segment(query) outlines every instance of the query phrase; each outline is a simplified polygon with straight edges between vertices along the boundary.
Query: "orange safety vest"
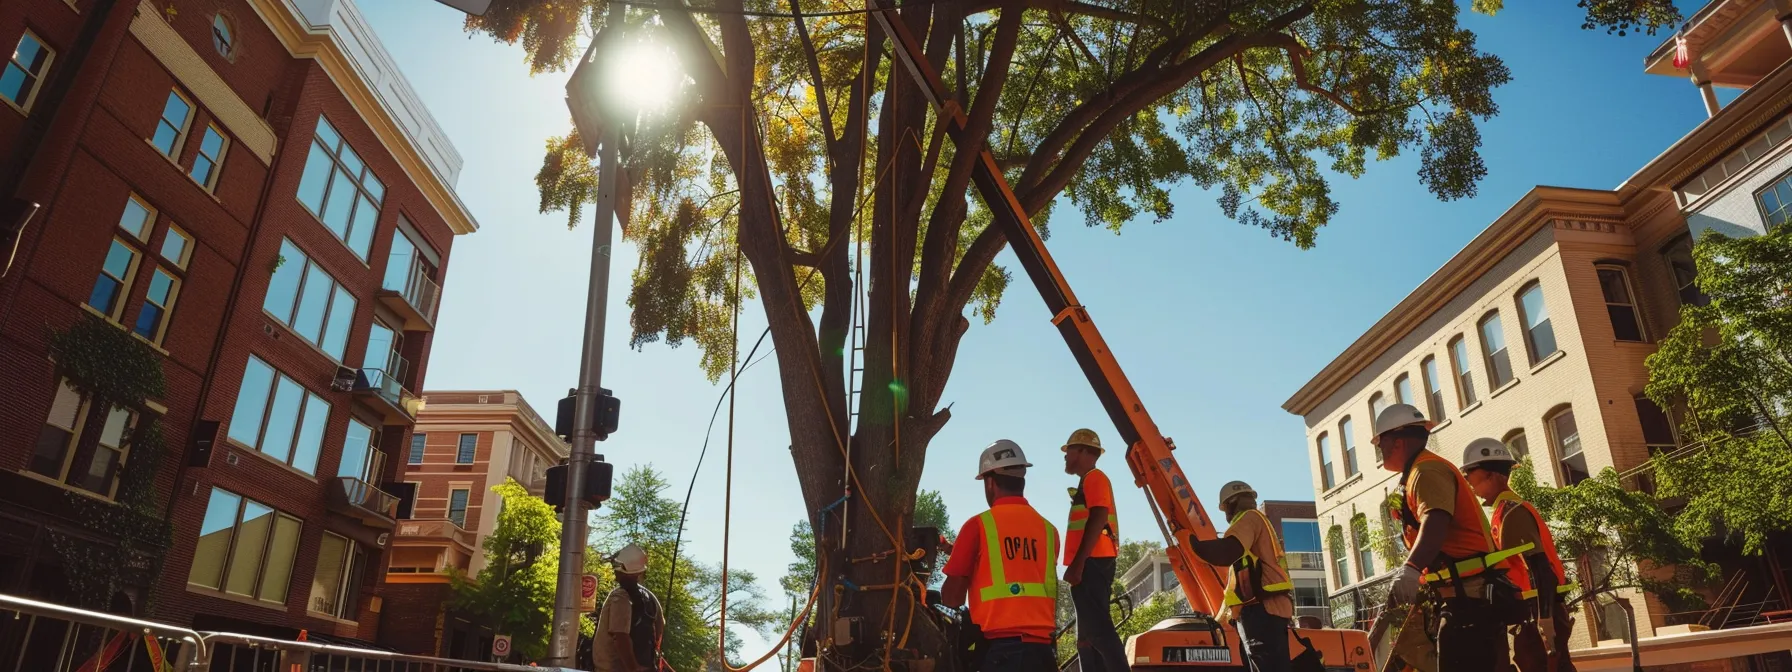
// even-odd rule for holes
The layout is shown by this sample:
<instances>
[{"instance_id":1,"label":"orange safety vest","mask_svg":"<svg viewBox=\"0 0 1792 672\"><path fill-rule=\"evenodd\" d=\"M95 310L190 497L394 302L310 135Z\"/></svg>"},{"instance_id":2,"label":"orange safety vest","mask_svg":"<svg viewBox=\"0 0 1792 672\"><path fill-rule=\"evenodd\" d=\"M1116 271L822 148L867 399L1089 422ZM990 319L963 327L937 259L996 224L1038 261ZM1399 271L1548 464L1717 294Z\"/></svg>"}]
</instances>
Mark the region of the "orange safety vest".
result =
<instances>
[{"instance_id":1,"label":"orange safety vest","mask_svg":"<svg viewBox=\"0 0 1792 672\"><path fill-rule=\"evenodd\" d=\"M1409 549L1416 543L1420 522L1416 517L1417 501L1413 486L1418 466L1426 462L1440 462L1448 467L1456 482L1454 513L1451 518L1451 526L1438 555L1421 579L1427 583L1456 575L1462 577L1478 574L1490 565L1505 565L1508 575L1523 571L1524 566L1517 556L1530 548L1528 544L1517 549L1497 550L1489 521L1470 485L1452 462L1428 450L1422 450L1403 474L1401 506L1393 514L1404 523L1404 536ZM1475 512L1473 518L1464 512Z\"/></svg>"},{"instance_id":2,"label":"orange safety vest","mask_svg":"<svg viewBox=\"0 0 1792 672\"><path fill-rule=\"evenodd\" d=\"M1070 489L1071 507L1065 541L1063 562L1067 567L1080 549L1089 513L1083 488L1089 476L1085 475L1079 481L1078 487ZM1105 539L1098 539L1090 557L1113 557L1117 555L1119 538L1116 512L1110 508L1106 527L1100 532ZM1108 483L1110 501L1112 497L1111 480L1105 479L1105 473L1093 468L1088 474L1102 474L1104 482Z\"/></svg>"},{"instance_id":3,"label":"orange safety vest","mask_svg":"<svg viewBox=\"0 0 1792 672\"><path fill-rule=\"evenodd\" d=\"M1522 508L1532 516L1536 522L1542 548L1557 580L1557 594L1566 594L1577 586L1568 581L1551 533L1543 518L1531 503L1523 500L1508 489L1497 496L1493 506L1492 535L1496 544L1503 538L1501 534L1505 519ZM1513 582L1523 591L1523 596L1528 599L1537 596L1527 567L1523 570L1512 573Z\"/></svg>"},{"instance_id":4,"label":"orange safety vest","mask_svg":"<svg viewBox=\"0 0 1792 672\"><path fill-rule=\"evenodd\" d=\"M988 636L1032 636L1050 642L1056 623L1057 579L1054 572L1057 541L1057 530L1022 499L1012 502L998 501L992 508L978 516L985 542L969 588L971 618Z\"/></svg>"}]
</instances>

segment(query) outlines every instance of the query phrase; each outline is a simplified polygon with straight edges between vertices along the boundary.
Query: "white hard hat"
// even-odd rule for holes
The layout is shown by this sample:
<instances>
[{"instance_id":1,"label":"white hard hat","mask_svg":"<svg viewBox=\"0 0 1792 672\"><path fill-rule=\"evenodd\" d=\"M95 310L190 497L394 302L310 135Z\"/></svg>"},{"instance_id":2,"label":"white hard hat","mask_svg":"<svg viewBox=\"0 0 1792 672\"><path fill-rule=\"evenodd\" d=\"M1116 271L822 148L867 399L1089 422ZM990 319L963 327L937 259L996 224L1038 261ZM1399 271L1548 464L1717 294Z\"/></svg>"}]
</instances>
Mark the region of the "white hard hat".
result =
<instances>
[{"instance_id":1,"label":"white hard hat","mask_svg":"<svg viewBox=\"0 0 1792 672\"><path fill-rule=\"evenodd\" d=\"M635 544L628 544L615 553L609 559L615 569L626 574L642 574L647 570L648 556L646 552Z\"/></svg>"},{"instance_id":2,"label":"white hard hat","mask_svg":"<svg viewBox=\"0 0 1792 672\"><path fill-rule=\"evenodd\" d=\"M1067 452L1071 447L1080 446L1094 449L1099 454L1105 452L1096 433L1091 429L1077 429L1071 434L1062 448L1062 452Z\"/></svg>"},{"instance_id":3,"label":"white hard hat","mask_svg":"<svg viewBox=\"0 0 1792 672\"><path fill-rule=\"evenodd\" d=\"M1505 444L1498 440L1490 438L1479 438L1469 443L1465 449L1461 467L1464 471L1484 463L1513 463L1518 462Z\"/></svg>"},{"instance_id":4,"label":"white hard hat","mask_svg":"<svg viewBox=\"0 0 1792 672\"><path fill-rule=\"evenodd\" d=\"M1009 476L1024 476L1028 467L1032 466L1027 460L1020 446L1011 440L1003 439L996 441L986 448L980 456L977 479L982 480L987 474L994 473Z\"/></svg>"},{"instance_id":5,"label":"white hard hat","mask_svg":"<svg viewBox=\"0 0 1792 672\"><path fill-rule=\"evenodd\" d=\"M1225 484L1220 491L1219 502L1222 507L1226 506L1232 499L1240 495L1248 494L1253 497L1258 496L1256 492L1249 484L1242 481L1233 481Z\"/></svg>"},{"instance_id":6,"label":"white hard hat","mask_svg":"<svg viewBox=\"0 0 1792 672\"><path fill-rule=\"evenodd\" d=\"M1407 404L1395 404L1385 408L1375 420L1374 435L1371 440L1372 444L1378 446L1382 436L1391 431L1411 426L1421 426L1428 430L1436 424L1430 421L1414 406Z\"/></svg>"}]
</instances>

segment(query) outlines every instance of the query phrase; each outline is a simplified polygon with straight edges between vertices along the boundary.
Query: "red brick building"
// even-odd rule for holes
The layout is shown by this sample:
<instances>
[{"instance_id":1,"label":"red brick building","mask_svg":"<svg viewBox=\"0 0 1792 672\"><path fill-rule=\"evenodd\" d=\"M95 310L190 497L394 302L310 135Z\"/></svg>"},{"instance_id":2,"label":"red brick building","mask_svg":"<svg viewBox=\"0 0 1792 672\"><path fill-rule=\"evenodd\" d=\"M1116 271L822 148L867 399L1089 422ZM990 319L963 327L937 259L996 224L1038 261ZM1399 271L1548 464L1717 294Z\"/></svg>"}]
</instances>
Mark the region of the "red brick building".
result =
<instances>
[{"instance_id":1,"label":"red brick building","mask_svg":"<svg viewBox=\"0 0 1792 672\"><path fill-rule=\"evenodd\" d=\"M439 289L454 237L477 229L453 190L461 162L350 0L11 0L0 4L0 44L11 57L0 69L0 241L17 249L0 283L0 480L0 591L106 606L202 629L285 635L304 628L323 638L374 640L382 604L379 586L397 519L396 476L420 400ZM113 362L127 350L153 358L166 389L138 400L108 398L112 375L80 362ZM75 340L75 355L56 359L52 333L93 333L94 324L117 330Z\"/></svg>"},{"instance_id":2,"label":"red brick building","mask_svg":"<svg viewBox=\"0 0 1792 672\"><path fill-rule=\"evenodd\" d=\"M512 478L537 496L544 492L546 468L564 461L571 448L515 390L483 390L479 391L428 391L409 444L402 479L414 493L414 505L398 526L385 579L386 613L379 643L406 653L462 658L479 657L490 649L491 632L448 609L450 570L474 576L487 564L482 542L496 529L502 502L492 489Z\"/></svg>"}]
</instances>

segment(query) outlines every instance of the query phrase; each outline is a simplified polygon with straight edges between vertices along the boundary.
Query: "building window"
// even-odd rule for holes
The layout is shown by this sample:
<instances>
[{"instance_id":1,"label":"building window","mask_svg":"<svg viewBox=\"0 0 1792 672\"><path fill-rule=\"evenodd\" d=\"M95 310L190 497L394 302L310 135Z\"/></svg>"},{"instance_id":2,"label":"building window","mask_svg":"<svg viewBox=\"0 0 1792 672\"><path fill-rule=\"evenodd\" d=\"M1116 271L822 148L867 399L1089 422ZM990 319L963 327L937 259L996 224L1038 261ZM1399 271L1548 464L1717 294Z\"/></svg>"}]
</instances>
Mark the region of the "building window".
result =
<instances>
[{"instance_id":1,"label":"building window","mask_svg":"<svg viewBox=\"0 0 1792 672\"><path fill-rule=\"evenodd\" d=\"M213 190L221 173L221 166L228 141L216 126L207 126L199 150L188 175L208 191Z\"/></svg>"},{"instance_id":2,"label":"building window","mask_svg":"<svg viewBox=\"0 0 1792 672\"><path fill-rule=\"evenodd\" d=\"M1347 416L1340 421L1339 431L1340 435L1340 440L1343 450L1345 466L1345 474L1347 478L1355 476L1358 471L1357 455L1354 437L1354 426L1351 418Z\"/></svg>"},{"instance_id":3,"label":"building window","mask_svg":"<svg viewBox=\"0 0 1792 672\"><path fill-rule=\"evenodd\" d=\"M1370 421L1372 425L1375 419L1380 417L1382 411L1386 409L1388 405L1385 395L1381 392L1377 392L1372 394L1369 401L1370 413Z\"/></svg>"},{"instance_id":4,"label":"building window","mask_svg":"<svg viewBox=\"0 0 1792 672\"><path fill-rule=\"evenodd\" d=\"M151 276L144 302L139 311L133 331L140 336L158 345L163 341L169 317L179 294L180 280L164 269L158 267Z\"/></svg>"},{"instance_id":5,"label":"building window","mask_svg":"<svg viewBox=\"0 0 1792 672\"><path fill-rule=\"evenodd\" d=\"M193 244L192 238L177 227L170 225L164 238L160 253L163 259L177 268L184 269L188 266L191 256Z\"/></svg>"},{"instance_id":6,"label":"building window","mask_svg":"<svg viewBox=\"0 0 1792 672\"><path fill-rule=\"evenodd\" d=\"M1484 365L1489 374L1489 388L1496 391L1512 379L1512 371L1509 354L1504 341L1502 320L1496 310L1483 318L1479 325Z\"/></svg>"},{"instance_id":7,"label":"building window","mask_svg":"<svg viewBox=\"0 0 1792 672\"><path fill-rule=\"evenodd\" d=\"M64 378L59 383L50 412L39 435L29 469L38 474L109 498L115 495L118 473L128 456L126 437L135 422L135 416L127 407L106 405L106 417L92 451L84 456L78 449L82 432L86 426L94 406L90 399L72 387Z\"/></svg>"},{"instance_id":8,"label":"building window","mask_svg":"<svg viewBox=\"0 0 1792 672\"><path fill-rule=\"evenodd\" d=\"M1333 566L1333 574L1338 590L1353 583L1349 569L1349 559L1344 542L1344 533L1341 525L1333 525L1328 532L1328 549L1331 554Z\"/></svg>"},{"instance_id":9,"label":"building window","mask_svg":"<svg viewBox=\"0 0 1792 672\"><path fill-rule=\"evenodd\" d=\"M1758 203L1762 210L1768 229L1777 226L1792 218L1792 173L1784 176L1757 194Z\"/></svg>"},{"instance_id":10,"label":"building window","mask_svg":"<svg viewBox=\"0 0 1792 672\"><path fill-rule=\"evenodd\" d=\"M0 70L0 95L21 112L29 111L46 72L54 57L54 53L33 33L25 31L21 36L4 70Z\"/></svg>"},{"instance_id":11,"label":"building window","mask_svg":"<svg viewBox=\"0 0 1792 672\"><path fill-rule=\"evenodd\" d=\"M192 115L192 105L179 91L171 91L166 101L153 134L150 139L152 145L164 154L172 158L178 157L180 148L185 138Z\"/></svg>"},{"instance_id":12,"label":"building window","mask_svg":"<svg viewBox=\"0 0 1792 672\"><path fill-rule=\"evenodd\" d=\"M380 204L383 199L384 186L327 120L320 116L297 194L298 199L363 261L367 259L369 246L377 221Z\"/></svg>"},{"instance_id":13,"label":"building window","mask_svg":"<svg viewBox=\"0 0 1792 672\"><path fill-rule=\"evenodd\" d=\"M1449 343L1453 366L1453 373L1456 378L1456 383L1461 407L1465 408L1477 402L1473 381L1471 365L1464 337L1459 335Z\"/></svg>"},{"instance_id":14,"label":"building window","mask_svg":"<svg viewBox=\"0 0 1792 672\"><path fill-rule=\"evenodd\" d=\"M330 407L324 400L252 354L248 360L227 435L229 439L289 465L308 475L314 475Z\"/></svg>"},{"instance_id":15,"label":"building window","mask_svg":"<svg viewBox=\"0 0 1792 672\"><path fill-rule=\"evenodd\" d=\"M1534 365L1558 351L1557 345L1540 284L1534 281L1520 291L1518 298L1522 322L1525 326L1525 339L1530 363Z\"/></svg>"},{"instance_id":16,"label":"building window","mask_svg":"<svg viewBox=\"0 0 1792 672\"><path fill-rule=\"evenodd\" d=\"M366 349L364 353L362 368L377 370L382 374L383 378L395 381L402 385L407 379L408 362L402 357L403 339L402 332L382 324L380 318L376 317L374 321L370 323Z\"/></svg>"},{"instance_id":17,"label":"building window","mask_svg":"<svg viewBox=\"0 0 1792 672\"><path fill-rule=\"evenodd\" d=\"M1317 521L1299 521L1284 519L1281 524L1281 530L1284 553L1320 553L1321 549L1319 529Z\"/></svg>"},{"instance_id":18,"label":"building window","mask_svg":"<svg viewBox=\"0 0 1792 672\"><path fill-rule=\"evenodd\" d=\"M1413 393L1409 375L1403 373L1397 377L1395 381L1396 403L1410 405L1414 403ZM1374 417L1379 418L1379 413Z\"/></svg>"},{"instance_id":19,"label":"building window","mask_svg":"<svg viewBox=\"0 0 1792 672\"><path fill-rule=\"evenodd\" d=\"M1572 408L1564 408L1547 417L1546 422L1560 468L1560 482L1565 486L1574 485L1591 477L1582 448Z\"/></svg>"},{"instance_id":20,"label":"building window","mask_svg":"<svg viewBox=\"0 0 1792 672\"><path fill-rule=\"evenodd\" d=\"M1434 422L1441 423L1446 419L1445 406L1443 402L1443 391L1436 359L1433 355L1424 359L1422 363L1422 368L1428 393L1427 402L1428 418Z\"/></svg>"},{"instance_id":21,"label":"building window","mask_svg":"<svg viewBox=\"0 0 1792 672\"><path fill-rule=\"evenodd\" d=\"M1640 318L1640 314L1631 287L1626 269L1620 266L1603 265L1597 267L1597 273L1615 338L1620 341L1642 342L1646 340Z\"/></svg>"},{"instance_id":22,"label":"building window","mask_svg":"<svg viewBox=\"0 0 1792 672\"><path fill-rule=\"evenodd\" d=\"M426 441L426 434L422 433L415 433L411 437L408 459L408 464L422 464L424 460Z\"/></svg>"},{"instance_id":23,"label":"building window","mask_svg":"<svg viewBox=\"0 0 1792 672\"><path fill-rule=\"evenodd\" d=\"M136 242L147 242L153 229L156 211L134 193L128 196L118 223L120 229L125 230Z\"/></svg>"},{"instance_id":24,"label":"building window","mask_svg":"<svg viewBox=\"0 0 1792 672\"><path fill-rule=\"evenodd\" d=\"M1329 603L1326 596L1325 586L1322 581L1315 579L1294 579L1294 599L1296 608L1329 608Z\"/></svg>"},{"instance_id":25,"label":"building window","mask_svg":"<svg viewBox=\"0 0 1792 672\"><path fill-rule=\"evenodd\" d=\"M1317 439L1317 448L1321 467L1322 485L1324 490L1330 490L1336 485L1330 453L1329 436L1322 433Z\"/></svg>"},{"instance_id":26,"label":"building window","mask_svg":"<svg viewBox=\"0 0 1792 672\"><path fill-rule=\"evenodd\" d=\"M470 491L463 488L451 490L447 515L448 519L460 527L466 528L466 513Z\"/></svg>"},{"instance_id":27,"label":"building window","mask_svg":"<svg viewBox=\"0 0 1792 672\"><path fill-rule=\"evenodd\" d=\"M425 250L424 244L414 241L406 231L407 226L401 226L394 230L393 240L382 282L382 288L400 293L407 297L428 298L417 295L420 285L434 283L434 269ZM409 221L400 216L401 225Z\"/></svg>"},{"instance_id":28,"label":"building window","mask_svg":"<svg viewBox=\"0 0 1792 672\"><path fill-rule=\"evenodd\" d=\"M304 255L290 240L283 240L281 251L264 302L264 309L280 322L336 360L341 361L357 300L318 264Z\"/></svg>"},{"instance_id":29,"label":"building window","mask_svg":"<svg viewBox=\"0 0 1792 672\"><path fill-rule=\"evenodd\" d=\"M1514 429L1505 436L1502 442L1512 454L1515 459L1521 462L1528 458L1528 443L1523 429Z\"/></svg>"},{"instance_id":30,"label":"building window","mask_svg":"<svg viewBox=\"0 0 1792 672\"><path fill-rule=\"evenodd\" d=\"M266 505L218 488L212 488L189 575L189 584L279 604L285 602L301 528L299 519L280 512Z\"/></svg>"},{"instance_id":31,"label":"building window","mask_svg":"<svg viewBox=\"0 0 1792 672\"><path fill-rule=\"evenodd\" d=\"M1709 298L1698 288L1696 264L1692 254L1692 244L1690 234L1683 234L1662 249L1662 254L1667 263L1677 290L1677 295L1682 305L1703 306L1709 304Z\"/></svg>"},{"instance_id":32,"label":"building window","mask_svg":"<svg viewBox=\"0 0 1792 672\"><path fill-rule=\"evenodd\" d=\"M87 304L113 320L119 319L124 305L124 298L128 291L139 262L139 253L130 245L115 236L112 241L89 298Z\"/></svg>"},{"instance_id":33,"label":"building window","mask_svg":"<svg viewBox=\"0 0 1792 672\"><path fill-rule=\"evenodd\" d=\"M227 59L234 57L235 41L235 33L232 22L226 15L220 13L215 15L212 24L212 35L214 47L219 54Z\"/></svg>"},{"instance_id":34,"label":"building window","mask_svg":"<svg viewBox=\"0 0 1792 672\"><path fill-rule=\"evenodd\" d=\"M358 590L365 562L364 553L356 543L326 531L322 537L308 605L309 611L352 622L358 615Z\"/></svg>"},{"instance_id":35,"label":"building window","mask_svg":"<svg viewBox=\"0 0 1792 672\"><path fill-rule=\"evenodd\" d=\"M1369 540L1369 529L1365 514L1360 512L1354 515L1351 522L1353 544L1359 575L1366 579L1379 573L1375 567L1372 545Z\"/></svg>"},{"instance_id":36,"label":"building window","mask_svg":"<svg viewBox=\"0 0 1792 672\"><path fill-rule=\"evenodd\" d=\"M475 461L477 438L477 434L468 433L459 435L459 440L456 461L457 464L471 464Z\"/></svg>"},{"instance_id":37,"label":"building window","mask_svg":"<svg viewBox=\"0 0 1792 672\"><path fill-rule=\"evenodd\" d=\"M1664 410L1646 396L1637 396L1634 400L1645 442L1651 456L1670 453L1679 445L1673 424Z\"/></svg>"},{"instance_id":38,"label":"building window","mask_svg":"<svg viewBox=\"0 0 1792 672\"><path fill-rule=\"evenodd\" d=\"M376 483L382 480L384 453L380 451L375 430L357 419L351 418L345 431L343 452L339 464L338 476L357 479L366 483Z\"/></svg>"}]
</instances>

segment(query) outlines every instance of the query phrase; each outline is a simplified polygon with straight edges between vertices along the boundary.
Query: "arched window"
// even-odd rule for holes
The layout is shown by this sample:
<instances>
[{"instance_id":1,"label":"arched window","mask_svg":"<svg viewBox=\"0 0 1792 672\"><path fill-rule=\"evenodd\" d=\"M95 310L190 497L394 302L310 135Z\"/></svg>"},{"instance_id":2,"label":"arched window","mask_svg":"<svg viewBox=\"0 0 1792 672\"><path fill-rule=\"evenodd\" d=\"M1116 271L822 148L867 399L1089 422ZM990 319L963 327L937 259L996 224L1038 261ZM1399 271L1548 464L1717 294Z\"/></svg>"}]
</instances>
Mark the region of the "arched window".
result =
<instances>
[{"instance_id":1,"label":"arched window","mask_svg":"<svg viewBox=\"0 0 1792 672\"><path fill-rule=\"evenodd\" d=\"M1369 537L1369 529L1365 513L1358 512L1351 518L1351 527L1353 548L1359 575L1366 579L1378 573L1375 567L1374 555Z\"/></svg>"},{"instance_id":2,"label":"arched window","mask_svg":"<svg viewBox=\"0 0 1792 672\"><path fill-rule=\"evenodd\" d=\"M1335 487L1336 482L1330 455L1330 439L1328 434L1321 433L1317 440L1317 448L1321 469L1322 485L1324 490L1329 490Z\"/></svg>"},{"instance_id":3,"label":"arched window","mask_svg":"<svg viewBox=\"0 0 1792 672\"><path fill-rule=\"evenodd\" d=\"M1414 400L1412 387L1409 375L1404 373L1395 378L1396 403L1405 404L1409 405L1414 404Z\"/></svg>"},{"instance_id":4,"label":"arched window","mask_svg":"<svg viewBox=\"0 0 1792 672\"><path fill-rule=\"evenodd\" d=\"M1370 422L1373 423L1375 419L1380 417L1381 413L1389 405L1384 394L1380 392L1373 393L1369 399L1370 415Z\"/></svg>"},{"instance_id":5,"label":"arched window","mask_svg":"<svg viewBox=\"0 0 1792 672\"><path fill-rule=\"evenodd\" d=\"M1342 526L1335 524L1329 528L1327 535L1327 548L1331 555L1333 575L1336 588L1340 589L1353 583L1349 569L1349 559L1344 539L1344 531Z\"/></svg>"},{"instance_id":6,"label":"arched window","mask_svg":"<svg viewBox=\"0 0 1792 672\"><path fill-rule=\"evenodd\" d=\"M212 24L212 35L214 47L220 55L228 59L234 57L236 45L236 32L234 23L227 14L220 12L214 16Z\"/></svg>"},{"instance_id":7,"label":"arched window","mask_svg":"<svg viewBox=\"0 0 1792 672\"><path fill-rule=\"evenodd\" d=\"M1518 292L1518 301L1521 320L1525 327L1525 341L1530 363L1534 365L1558 350L1553 328L1549 318L1540 283L1533 281Z\"/></svg>"},{"instance_id":8,"label":"arched window","mask_svg":"<svg viewBox=\"0 0 1792 672\"><path fill-rule=\"evenodd\" d=\"M1359 472L1353 421L1347 416L1341 420L1339 425L1340 441L1343 452L1346 478L1354 476Z\"/></svg>"},{"instance_id":9,"label":"arched window","mask_svg":"<svg viewBox=\"0 0 1792 672\"><path fill-rule=\"evenodd\" d=\"M1545 424L1558 467L1558 482L1565 486L1574 485L1591 477L1583 451L1573 410L1570 406L1563 405L1552 412L1545 417Z\"/></svg>"},{"instance_id":10,"label":"arched window","mask_svg":"<svg viewBox=\"0 0 1792 672\"><path fill-rule=\"evenodd\" d=\"M1528 455L1528 445L1524 430L1520 428L1509 431L1501 441L1508 449L1512 453L1514 458L1520 461L1524 461Z\"/></svg>"},{"instance_id":11,"label":"arched window","mask_svg":"<svg viewBox=\"0 0 1792 672\"><path fill-rule=\"evenodd\" d=\"M1421 362L1427 391L1427 398L1426 402L1428 419L1434 422L1441 423L1447 419L1446 415L1441 378L1437 362L1435 356L1428 356Z\"/></svg>"},{"instance_id":12,"label":"arched window","mask_svg":"<svg viewBox=\"0 0 1792 672\"><path fill-rule=\"evenodd\" d=\"M1489 313L1480 320L1479 325L1480 337L1484 366L1488 373L1490 390L1497 390L1512 379L1512 371L1509 354L1504 340L1503 323L1497 310Z\"/></svg>"},{"instance_id":13,"label":"arched window","mask_svg":"<svg viewBox=\"0 0 1792 672\"><path fill-rule=\"evenodd\" d=\"M1448 343L1459 397L1460 408L1465 408L1476 403L1477 399L1474 387L1471 364L1464 336L1458 335Z\"/></svg>"}]
</instances>

